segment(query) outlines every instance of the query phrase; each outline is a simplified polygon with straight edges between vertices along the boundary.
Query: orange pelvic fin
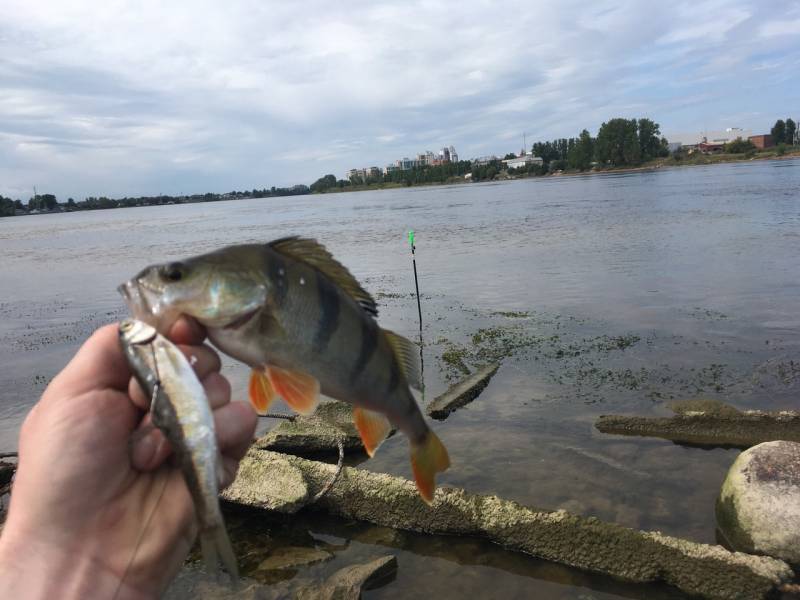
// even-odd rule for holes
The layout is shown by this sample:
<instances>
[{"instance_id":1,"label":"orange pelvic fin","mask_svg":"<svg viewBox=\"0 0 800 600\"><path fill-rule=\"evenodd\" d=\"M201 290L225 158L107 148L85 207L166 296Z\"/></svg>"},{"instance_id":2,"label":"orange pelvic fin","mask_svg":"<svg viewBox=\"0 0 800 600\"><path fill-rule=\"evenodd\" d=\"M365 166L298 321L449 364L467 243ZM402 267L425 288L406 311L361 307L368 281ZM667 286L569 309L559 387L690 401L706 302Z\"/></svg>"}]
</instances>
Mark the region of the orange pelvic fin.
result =
<instances>
[{"instance_id":1,"label":"orange pelvic fin","mask_svg":"<svg viewBox=\"0 0 800 600\"><path fill-rule=\"evenodd\" d=\"M383 414L358 407L354 407L353 411L354 421L368 455L372 457L377 449L388 436L391 432L392 428L388 420Z\"/></svg>"},{"instance_id":2,"label":"orange pelvic fin","mask_svg":"<svg viewBox=\"0 0 800 600\"><path fill-rule=\"evenodd\" d=\"M423 500L430 505L433 501L435 489L435 474L444 471L450 466L450 462L447 450L433 431L429 431L423 442L416 445L412 444L411 451L411 464L417 488Z\"/></svg>"},{"instance_id":3,"label":"orange pelvic fin","mask_svg":"<svg viewBox=\"0 0 800 600\"><path fill-rule=\"evenodd\" d=\"M314 412L319 402L319 396L320 386L318 380L312 376L302 372L288 370L273 366L267 366L267 374L276 393L281 396L292 409L300 414L307 415Z\"/></svg>"},{"instance_id":4,"label":"orange pelvic fin","mask_svg":"<svg viewBox=\"0 0 800 600\"><path fill-rule=\"evenodd\" d=\"M276 394L270 381L264 372L252 369L249 385L249 393L250 401L257 413L262 414L266 414Z\"/></svg>"}]
</instances>

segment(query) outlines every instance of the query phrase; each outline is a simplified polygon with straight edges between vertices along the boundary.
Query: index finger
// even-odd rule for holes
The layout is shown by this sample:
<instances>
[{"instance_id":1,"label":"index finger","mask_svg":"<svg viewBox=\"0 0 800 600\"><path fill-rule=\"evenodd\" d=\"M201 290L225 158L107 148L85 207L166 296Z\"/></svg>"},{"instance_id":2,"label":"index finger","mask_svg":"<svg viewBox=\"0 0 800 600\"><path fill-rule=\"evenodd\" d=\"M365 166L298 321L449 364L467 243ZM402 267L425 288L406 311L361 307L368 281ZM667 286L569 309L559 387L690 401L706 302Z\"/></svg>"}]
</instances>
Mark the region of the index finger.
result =
<instances>
[{"instance_id":1,"label":"index finger","mask_svg":"<svg viewBox=\"0 0 800 600\"><path fill-rule=\"evenodd\" d=\"M167 337L176 344L180 344L192 346L200 346L206 337L206 329L197 321L189 316L182 315L171 328Z\"/></svg>"}]
</instances>

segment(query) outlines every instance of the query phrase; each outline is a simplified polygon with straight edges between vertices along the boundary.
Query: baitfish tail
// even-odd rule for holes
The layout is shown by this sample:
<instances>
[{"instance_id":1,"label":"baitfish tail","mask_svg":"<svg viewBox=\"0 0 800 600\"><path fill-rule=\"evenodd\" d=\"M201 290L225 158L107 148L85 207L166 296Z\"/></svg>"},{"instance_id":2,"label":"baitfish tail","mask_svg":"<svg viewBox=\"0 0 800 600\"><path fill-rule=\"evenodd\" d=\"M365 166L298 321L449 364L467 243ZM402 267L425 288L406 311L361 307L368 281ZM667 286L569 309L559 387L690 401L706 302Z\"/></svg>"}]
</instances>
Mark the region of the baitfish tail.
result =
<instances>
[{"instance_id":1,"label":"baitfish tail","mask_svg":"<svg viewBox=\"0 0 800 600\"><path fill-rule=\"evenodd\" d=\"M424 439L420 443L411 445L411 462L416 484L420 494L424 501L430 505L433 500L435 489L435 474L446 470L450 465L449 457L446 449L436 434L429 429Z\"/></svg>"},{"instance_id":2,"label":"baitfish tail","mask_svg":"<svg viewBox=\"0 0 800 600\"><path fill-rule=\"evenodd\" d=\"M220 558L235 587L238 583L238 570L236 558L229 538L224 525L220 525L203 530L200 535L201 549L208 573L213 574L217 573L218 565Z\"/></svg>"}]
</instances>

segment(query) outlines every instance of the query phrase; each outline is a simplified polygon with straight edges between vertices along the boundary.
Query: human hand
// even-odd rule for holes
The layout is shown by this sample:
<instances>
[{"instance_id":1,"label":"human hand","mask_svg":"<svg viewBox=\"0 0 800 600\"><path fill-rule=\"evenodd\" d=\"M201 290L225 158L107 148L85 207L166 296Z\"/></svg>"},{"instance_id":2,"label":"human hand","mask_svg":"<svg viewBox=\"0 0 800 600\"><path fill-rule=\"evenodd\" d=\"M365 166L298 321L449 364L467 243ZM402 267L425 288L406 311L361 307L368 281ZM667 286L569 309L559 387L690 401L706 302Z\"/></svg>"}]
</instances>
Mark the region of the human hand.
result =
<instances>
[{"instance_id":1,"label":"human hand","mask_svg":"<svg viewBox=\"0 0 800 600\"><path fill-rule=\"evenodd\" d=\"M97 330L58 376L53 380L25 420L20 433L19 462L6 524L0 537L0 588L8 598L80 598L91 597L148 598L158 596L176 575L197 534L193 503L179 469L166 463L171 450L160 431L149 428L149 400L134 381L118 340L118 327L115 323ZM187 355L196 357L195 371L203 384L214 413L216 433L226 472L225 486L232 482L240 459L252 441L257 418L248 402L230 402L230 385L220 374L220 358L210 347L202 345L206 333L193 321L180 319L168 335Z\"/></svg>"}]
</instances>

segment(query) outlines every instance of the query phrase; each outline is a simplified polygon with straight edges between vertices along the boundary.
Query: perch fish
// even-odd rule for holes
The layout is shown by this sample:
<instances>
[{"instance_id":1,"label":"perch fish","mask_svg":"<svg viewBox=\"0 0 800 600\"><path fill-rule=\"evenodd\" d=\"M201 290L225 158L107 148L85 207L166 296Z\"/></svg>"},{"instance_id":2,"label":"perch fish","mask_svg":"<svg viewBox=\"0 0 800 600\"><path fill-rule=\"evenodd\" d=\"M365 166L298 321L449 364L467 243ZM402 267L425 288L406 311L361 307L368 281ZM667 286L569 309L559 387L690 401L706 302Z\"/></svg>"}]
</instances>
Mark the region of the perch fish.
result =
<instances>
[{"instance_id":1,"label":"perch fish","mask_svg":"<svg viewBox=\"0 0 800 600\"><path fill-rule=\"evenodd\" d=\"M424 419L408 386L421 387L418 349L411 341L378 326L376 303L344 266L337 262L323 246L311 239L288 237L265 244L236 245L177 262L149 266L119 288L135 315L164 331L183 313L195 318L207 328L210 340L223 352L251 366L250 399L258 412L264 414L275 397L281 397L296 411L307 415L315 410L320 393L353 404L354 421L370 457L394 427L409 438L412 469L419 493L428 504L434 497L436 473L446 470L450 464L446 449Z\"/></svg>"}]
</instances>

